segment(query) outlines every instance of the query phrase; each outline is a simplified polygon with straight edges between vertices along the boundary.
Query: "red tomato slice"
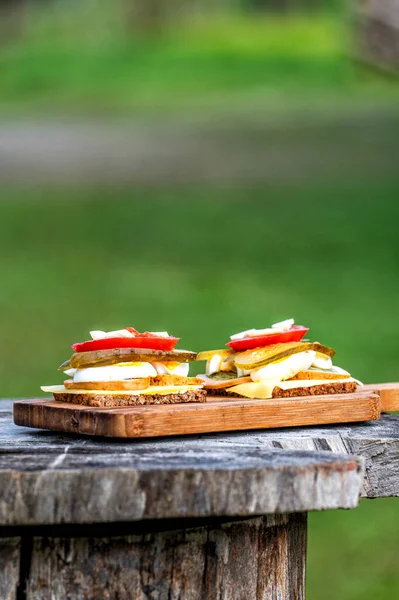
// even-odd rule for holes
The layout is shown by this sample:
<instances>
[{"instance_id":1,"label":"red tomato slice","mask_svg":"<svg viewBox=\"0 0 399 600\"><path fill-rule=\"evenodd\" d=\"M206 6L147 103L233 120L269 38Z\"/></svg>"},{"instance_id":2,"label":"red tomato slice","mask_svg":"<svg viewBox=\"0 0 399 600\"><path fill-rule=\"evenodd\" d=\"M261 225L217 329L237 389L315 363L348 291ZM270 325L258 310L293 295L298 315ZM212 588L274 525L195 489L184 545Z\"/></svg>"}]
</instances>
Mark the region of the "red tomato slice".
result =
<instances>
[{"instance_id":1,"label":"red tomato slice","mask_svg":"<svg viewBox=\"0 0 399 600\"><path fill-rule=\"evenodd\" d=\"M292 326L287 332L279 332L267 334L255 337L249 337L237 340L233 340L226 344L235 351L239 352L258 347L287 342L300 341L309 330L307 327L299 326Z\"/></svg>"},{"instance_id":2,"label":"red tomato slice","mask_svg":"<svg viewBox=\"0 0 399 600\"><path fill-rule=\"evenodd\" d=\"M91 340L73 344L72 349L76 352L84 352L100 350L105 350L119 348L137 348L169 351L173 350L179 339L174 337L149 337L137 336L130 338L105 338L97 340Z\"/></svg>"}]
</instances>

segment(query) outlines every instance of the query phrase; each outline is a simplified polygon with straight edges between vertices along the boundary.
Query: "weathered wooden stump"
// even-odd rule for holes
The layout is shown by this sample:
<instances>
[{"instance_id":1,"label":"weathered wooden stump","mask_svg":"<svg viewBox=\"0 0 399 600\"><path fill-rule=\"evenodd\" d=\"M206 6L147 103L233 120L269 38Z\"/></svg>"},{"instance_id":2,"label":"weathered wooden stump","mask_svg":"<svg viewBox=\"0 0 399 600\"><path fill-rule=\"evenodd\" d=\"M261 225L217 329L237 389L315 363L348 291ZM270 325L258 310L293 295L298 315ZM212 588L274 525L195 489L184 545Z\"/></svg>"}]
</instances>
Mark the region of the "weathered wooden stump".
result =
<instances>
[{"instance_id":1,"label":"weathered wooden stump","mask_svg":"<svg viewBox=\"0 0 399 600\"><path fill-rule=\"evenodd\" d=\"M391 70L397 73L399 70L399 4L398 0L357 0L354 4L354 26L355 42L358 56L363 60L375 66L385 69Z\"/></svg>"},{"instance_id":2,"label":"weathered wooden stump","mask_svg":"<svg viewBox=\"0 0 399 600\"><path fill-rule=\"evenodd\" d=\"M166 599L197 600L287 600L304 598L307 511L356 507L365 477L364 493L372 497L399 494L397 471L399 452L399 418L386 416L381 421L362 425L255 432L174 439L159 439L142 442L81 438L15 427L12 423L10 401L0 404L0 598L22 600ZM363 473L364 458L352 456L352 452L365 455L367 471Z\"/></svg>"}]
</instances>

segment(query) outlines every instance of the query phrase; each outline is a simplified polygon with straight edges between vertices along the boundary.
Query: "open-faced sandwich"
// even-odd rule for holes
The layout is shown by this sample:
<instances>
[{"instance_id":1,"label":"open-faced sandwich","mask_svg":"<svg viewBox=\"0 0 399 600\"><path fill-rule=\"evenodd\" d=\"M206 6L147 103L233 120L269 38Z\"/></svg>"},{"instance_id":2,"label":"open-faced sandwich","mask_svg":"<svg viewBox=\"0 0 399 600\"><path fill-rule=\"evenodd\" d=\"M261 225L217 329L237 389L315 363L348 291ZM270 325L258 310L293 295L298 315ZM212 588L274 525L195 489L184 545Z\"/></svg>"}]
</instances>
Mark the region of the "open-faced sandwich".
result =
<instances>
[{"instance_id":1,"label":"open-faced sandwich","mask_svg":"<svg viewBox=\"0 0 399 600\"><path fill-rule=\"evenodd\" d=\"M265 399L325 394L347 393L356 391L358 382L346 371L332 364L332 359L336 351L319 343L302 340L309 328L295 325L292 318L261 330L253 329L232 335L227 349L200 352L197 356L197 360L206 360L206 374L197 376L204 381L207 394Z\"/></svg>"},{"instance_id":2,"label":"open-faced sandwich","mask_svg":"<svg viewBox=\"0 0 399 600\"><path fill-rule=\"evenodd\" d=\"M41 387L42 391L52 393L55 400L90 406L122 406L156 404L169 404L206 401L206 392L203 388L204 383L201 379L189 376L189 362L196 360L196 353L190 351L175 349L178 339L165 332L151 332L139 333L136 329L129 327L121 330L108 332L100 331L90 331L91 340L72 345L75 354L58 368L69 377L62 385Z\"/></svg>"}]
</instances>

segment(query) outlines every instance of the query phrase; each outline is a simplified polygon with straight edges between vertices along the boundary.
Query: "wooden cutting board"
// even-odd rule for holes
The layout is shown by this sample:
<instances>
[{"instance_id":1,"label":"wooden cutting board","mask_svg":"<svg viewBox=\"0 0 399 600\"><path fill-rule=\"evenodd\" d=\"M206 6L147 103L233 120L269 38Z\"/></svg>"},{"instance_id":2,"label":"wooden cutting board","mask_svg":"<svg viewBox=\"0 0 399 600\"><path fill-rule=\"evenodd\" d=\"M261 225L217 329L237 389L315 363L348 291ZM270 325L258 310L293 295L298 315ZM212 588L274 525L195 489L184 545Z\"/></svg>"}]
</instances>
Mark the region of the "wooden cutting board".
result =
<instances>
[{"instance_id":1,"label":"wooden cutting board","mask_svg":"<svg viewBox=\"0 0 399 600\"><path fill-rule=\"evenodd\" d=\"M370 384L364 385L361 389L365 392L374 392L380 396L380 404L381 412L387 413L388 412L395 412L399 411L399 382L388 383Z\"/></svg>"},{"instance_id":2,"label":"wooden cutting board","mask_svg":"<svg viewBox=\"0 0 399 600\"><path fill-rule=\"evenodd\" d=\"M380 398L372 389L351 394L344 394L268 400L256 400L208 396L207 403L195 403L133 407L105 408L88 407L59 402L52 400L24 400L14 402L14 422L18 425L87 435L108 436L120 438L137 438L233 431L341 423L374 420L380 417Z\"/></svg>"}]
</instances>

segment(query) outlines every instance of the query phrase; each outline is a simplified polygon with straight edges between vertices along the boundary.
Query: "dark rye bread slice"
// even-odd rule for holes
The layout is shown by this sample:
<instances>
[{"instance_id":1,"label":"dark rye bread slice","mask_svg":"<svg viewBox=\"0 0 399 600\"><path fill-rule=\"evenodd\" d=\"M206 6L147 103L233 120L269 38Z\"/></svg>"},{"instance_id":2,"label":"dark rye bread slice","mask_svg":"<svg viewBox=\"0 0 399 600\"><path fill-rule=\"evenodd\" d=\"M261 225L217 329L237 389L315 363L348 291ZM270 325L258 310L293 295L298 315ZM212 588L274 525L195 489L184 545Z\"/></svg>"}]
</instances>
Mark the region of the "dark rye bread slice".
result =
<instances>
[{"instance_id":1,"label":"dark rye bread slice","mask_svg":"<svg viewBox=\"0 0 399 600\"><path fill-rule=\"evenodd\" d=\"M351 393L355 392L357 386L355 381L341 382L337 383L332 381L325 384L306 387L299 387L287 390L284 390L276 386L273 390L272 394L272 398L286 398L304 396L337 394L344 393ZM207 388L208 395L233 397L246 398L234 392L230 392L225 389L211 389Z\"/></svg>"},{"instance_id":2,"label":"dark rye bread slice","mask_svg":"<svg viewBox=\"0 0 399 600\"><path fill-rule=\"evenodd\" d=\"M167 394L140 395L96 394L80 394L64 392L52 394L56 401L94 407L111 407L134 406L151 405L206 402L206 391L201 388L196 390L190 390L183 393Z\"/></svg>"},{"instance_id":3,"label":"dark rye bread slice","mask_svg":"<svg viewBox=\"0 0 399 600\"><path fill-rule=\"evenodd\" d=\"M273 398L286 398L302 396L324 395L346 393L352 393L356 391L357 385L355 381L335 382L332 381L325 384L306 387L299 387L288 390L284 390L276 386L273 391Z\"/></svg>"}]
</instances>

